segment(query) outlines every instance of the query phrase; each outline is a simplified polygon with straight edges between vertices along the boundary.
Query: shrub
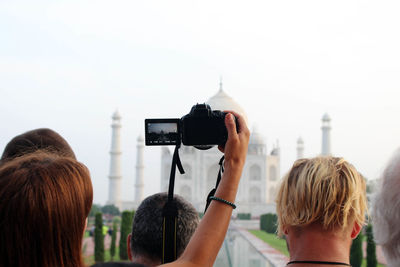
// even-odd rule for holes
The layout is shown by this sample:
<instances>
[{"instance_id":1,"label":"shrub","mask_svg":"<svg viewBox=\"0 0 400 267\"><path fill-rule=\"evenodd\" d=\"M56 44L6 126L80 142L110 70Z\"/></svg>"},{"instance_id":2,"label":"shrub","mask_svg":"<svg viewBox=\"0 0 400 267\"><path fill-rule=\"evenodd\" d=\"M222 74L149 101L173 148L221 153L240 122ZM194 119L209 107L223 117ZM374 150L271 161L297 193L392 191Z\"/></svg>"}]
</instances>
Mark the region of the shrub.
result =
<instances>
[{"instance_id":1,"label":"shrub","mask_svg":"<svg viewBox=\"0 0 400 267\"><path fill-rule=\"evenodd\" d=\"M112 261L115 255L116 245L116 238L118 230L118 224L115 220L113 223L112 234L111 244L110 251L110 252L111 259Z\"/></svg>"},{"instance_id":2,"label":"shrub","mask_svg":"<svg viewBox=\"0 0 400 267\"><path fill-rule=\"evenodd\" d=\"M353 240L350 252L350 263L352 266L353 267L361 267L363 257L362 246L362 235L361 233Z\"/></svg>"},{"instance_id":3,"label":"shrub","mask_svg":"<svg viewBox=\"0 0 400 267\"><path fill-rule=\"evenodd\" d=\"M241 220L250 220L251 218L251 213L238 213L237 216L238 219Z\"/></svg>"},{"instance_id":4,"label":"shrub","mask_svg":"<svg viewBox=\"0 0 400 267\"><path fill-rule=\"evenodd\" d=\"M376 246L374 241L372 225L370 224L369 224L366 229L367 243L367 250L366 248L367 255L366 259L367 263L367 267L376 267L377 265L376 250Z\"/></svg>"},{"instance_id":5,"label":"shrub","mask_svg":"<svg viewBox=\"0 0 400 267\"><path fill-rule=\"evenodd\" d=\"M94 235L95 241L95 251L94 255L95 259L95 262L104 262L104 243L103 226L102 213L97 212L95 216L95 231Z\"/></svg>"},{"instance_id":6,"label":"shrub","mask_svg":"<svg viewBox=\"0 0 400 267\"><path fill-rule=\"evenodd\" d=\"M123 211L125 212L122 212L122 217L120 231L121 232L120 237L119 251L120 259L123 260L128 260L127 247L127 237L130 232L131 232L132 222L134 212L127 211Z\"/></svg>"},{"instance_id":7,"label":"shrub","mask_svg":"<svg viewBox=\"0 0 400 267\"><path fill-rule=\"evenodd\" d=\"M260 229L268 233L276 233L277 229L277 216L276 214L268 213L269 214L264 214L260 216Z\"/></svg>"}]
</instances>

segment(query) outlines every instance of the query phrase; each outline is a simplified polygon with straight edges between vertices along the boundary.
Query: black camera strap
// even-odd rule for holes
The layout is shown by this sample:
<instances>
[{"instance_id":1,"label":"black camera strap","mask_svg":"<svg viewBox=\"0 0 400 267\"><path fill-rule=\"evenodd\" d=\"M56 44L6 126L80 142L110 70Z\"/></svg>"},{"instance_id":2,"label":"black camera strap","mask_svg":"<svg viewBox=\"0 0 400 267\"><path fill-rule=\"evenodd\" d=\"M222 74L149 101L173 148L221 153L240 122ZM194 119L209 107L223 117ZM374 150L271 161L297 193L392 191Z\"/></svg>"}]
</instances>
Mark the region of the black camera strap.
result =
<instances>
[{"instance_id":1,"label":"black camera strap","mask_svg":"<svg viewBox=\"0 0 400 267\"><path fill-rule=\"evenodd\" d=\"M178 214L176 204L173 199L176 168L176 166L181 174L184 174L184 170L181 163L178 151L181 144L177 144L174 151L171 168L169 185L168 198L166 203L163 208L163 232L162 255L162 263L168 263L176 260L177 256L176 246L177 224L177 218Z\"/></svg>"},{"instance_id":2,"label":"black camera strap","mask_svg":"<svg viewBox=\"0 0 400 267\"><path fill-rule=\"evenodd\" d=\"M222 156L219 162L219 166L220 165L217 179L215 188L211 190L207 197L207 200L205 209L204 214L207 210L207 209L211 202L211 197L213 197L214 196L220 182L222 175L224 171L223 163L224 161L224 156Z\"/></svg>"}]
</instances>

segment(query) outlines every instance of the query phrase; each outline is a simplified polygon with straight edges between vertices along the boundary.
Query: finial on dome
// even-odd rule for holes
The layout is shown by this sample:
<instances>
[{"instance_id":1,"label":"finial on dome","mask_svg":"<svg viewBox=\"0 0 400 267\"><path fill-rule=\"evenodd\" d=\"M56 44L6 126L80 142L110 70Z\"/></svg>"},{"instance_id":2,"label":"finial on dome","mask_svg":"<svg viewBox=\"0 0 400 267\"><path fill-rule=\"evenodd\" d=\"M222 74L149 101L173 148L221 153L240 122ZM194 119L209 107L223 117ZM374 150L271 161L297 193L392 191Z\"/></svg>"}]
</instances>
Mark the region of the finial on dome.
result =
<instances>
[{"instance_id":1,"label":"finial on dome","mask_svg":"<svg viewBox=\"0 0 400 267\"><path fill-rule=\"evenodd\" d=\"M223 84L222 79L222 75L220 75L219 90L221 93L223 90Z\"/></svg>"}]
</instances>

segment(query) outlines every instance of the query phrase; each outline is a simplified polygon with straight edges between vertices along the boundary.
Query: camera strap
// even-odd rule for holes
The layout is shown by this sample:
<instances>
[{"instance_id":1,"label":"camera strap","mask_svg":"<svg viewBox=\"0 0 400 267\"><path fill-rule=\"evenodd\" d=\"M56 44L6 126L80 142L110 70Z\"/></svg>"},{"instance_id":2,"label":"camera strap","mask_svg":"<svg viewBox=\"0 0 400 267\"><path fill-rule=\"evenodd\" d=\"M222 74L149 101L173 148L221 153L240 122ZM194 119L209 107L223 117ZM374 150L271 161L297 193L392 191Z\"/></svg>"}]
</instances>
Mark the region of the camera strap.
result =
<instances>
[{"instance_id":1,"label":"camera strap","mask_svg":"<svg viewBox=\"0 0 400 267\"><path fill-rule=\"evenodd\" d=\"M177 219L178 213L177 209L176 204L173 199L176 168L176 166L181 174L184 174L184 170L181 163L178 151L181 144L177 144L174 151L171 168L169 185L168 198L166 203L163 208L163 228L162 259L162 263L168 263L176 260L177 256L176 246L177 224Z\"/></svg>"},{"instance_id":2,"label":"camera strap","mask_svg":"<svg viewBox=\"0 0 400 267\"><path fill-rule=\"evenodd\" d=\"M220 182L222 175L224 171L223 163L224 161L224 156L222 156L219 162L219 166L220 165L218 174L215 188L211 190L207 197L207 200L205 209L204 214L207 210L207 209L211 202L211 197L213 197L214 196Z\"/></svg>"}]
</instances>

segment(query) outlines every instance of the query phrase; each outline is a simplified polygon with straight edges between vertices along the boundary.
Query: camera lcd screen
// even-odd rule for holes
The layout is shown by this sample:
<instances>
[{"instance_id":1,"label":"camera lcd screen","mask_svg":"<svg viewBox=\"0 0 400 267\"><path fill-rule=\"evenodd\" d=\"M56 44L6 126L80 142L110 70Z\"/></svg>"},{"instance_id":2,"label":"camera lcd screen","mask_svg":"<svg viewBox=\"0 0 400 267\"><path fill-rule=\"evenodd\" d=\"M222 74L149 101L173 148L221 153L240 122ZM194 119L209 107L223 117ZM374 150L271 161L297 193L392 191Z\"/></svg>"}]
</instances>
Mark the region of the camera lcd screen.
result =
<instances>
[{"instance_id":1,"label":"camera lcd screen","mask_svg":"<svg viewBox=\"0 0 400 267\"><path fill-rule=\"evenodd\" d=\"M145 119L145 139L146 145L175 145L178 143L180 131L179 133L179 119Z\"/></svg>"}]
</instances>

